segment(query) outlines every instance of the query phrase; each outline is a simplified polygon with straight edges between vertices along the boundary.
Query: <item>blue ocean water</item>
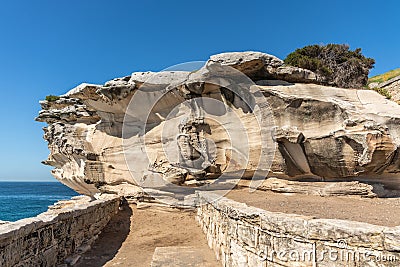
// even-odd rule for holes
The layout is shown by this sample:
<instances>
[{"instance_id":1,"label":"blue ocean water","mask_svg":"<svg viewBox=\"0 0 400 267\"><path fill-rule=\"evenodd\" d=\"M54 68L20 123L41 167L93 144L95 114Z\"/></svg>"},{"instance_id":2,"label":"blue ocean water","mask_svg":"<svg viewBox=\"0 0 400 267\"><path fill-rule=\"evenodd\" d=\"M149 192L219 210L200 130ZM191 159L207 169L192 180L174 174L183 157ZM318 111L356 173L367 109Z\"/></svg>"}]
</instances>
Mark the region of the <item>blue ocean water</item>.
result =
<instances>
[{"instance_id":1,"label":"blue ocean water","mask_svg":"<svg viewBox=\"0 0 400 267\"><path fill-rule=\"evenodd\" d=\"M76 192L69 188L58 182L0 182L0 220L7 221L15 221L24 218L35 216L47 210L49 205L53 204L59 200L69 199L73 196L79 195Z\"/></svg>"}]
</instances>

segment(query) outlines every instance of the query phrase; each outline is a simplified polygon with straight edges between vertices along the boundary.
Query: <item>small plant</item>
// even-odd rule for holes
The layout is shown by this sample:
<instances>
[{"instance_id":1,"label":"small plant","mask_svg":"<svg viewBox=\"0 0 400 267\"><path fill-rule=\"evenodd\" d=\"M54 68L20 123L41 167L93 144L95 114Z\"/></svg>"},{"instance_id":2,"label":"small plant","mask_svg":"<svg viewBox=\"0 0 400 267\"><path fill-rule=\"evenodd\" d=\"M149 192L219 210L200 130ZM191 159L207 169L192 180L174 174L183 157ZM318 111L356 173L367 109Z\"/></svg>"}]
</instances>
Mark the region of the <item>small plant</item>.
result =
<instances>
[{"instance_id":1,"label":"small plant","mask_svg":"<svg viewBox=\"0 0 400 267\"><path fill-rule=\"evenodd\" d=\"M388 99L391 99L392 97L390 93L387 89L383 88L373 88L372 90L376 91L377 92L383 96L384 96Z\"/></svg>"},{"instance_id":2,"label":"small plant","mask_svg":"<svg viewBox=\"0 0 400 267\"><path fill-rule=\"evenodd\" d=\"M58 100L61 98L58 96L53 95L49 95L45 97L46 101L53 102Z\"/></svg>"}]
</instances>

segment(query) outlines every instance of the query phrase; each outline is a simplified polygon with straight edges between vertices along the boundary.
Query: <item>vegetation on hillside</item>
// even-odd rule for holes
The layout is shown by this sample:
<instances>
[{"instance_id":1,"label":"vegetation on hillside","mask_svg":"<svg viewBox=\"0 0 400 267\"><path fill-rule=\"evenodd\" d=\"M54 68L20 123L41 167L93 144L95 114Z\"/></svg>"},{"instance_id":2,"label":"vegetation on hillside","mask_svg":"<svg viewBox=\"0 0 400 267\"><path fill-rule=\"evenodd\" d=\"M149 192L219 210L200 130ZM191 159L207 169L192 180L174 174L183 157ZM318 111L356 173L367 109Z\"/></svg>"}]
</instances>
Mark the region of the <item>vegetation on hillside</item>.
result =
<instances>
[{"instance_id":1,"label":"vegetation on hillside","mask_svg":"<svg viewBox=\"0 0 400 267\"><path fill-rule=\"evenodd\" d=\"M329 44L327 45L310 45L296 50L288 55L284 61L286 64L310 70L323 77L324 82L330 85L346 88L362 88L367 84L369 71L376 64L374 59L365 57L361 52L360 48L355 49L354 51L350 50L349 46L344 44Z\"/></svg>"},{"instance_id":2,"label":"vegetation on hillside","mask_svg":"<svg viewBox=\"0 0 400 267\"><path fill-rule=\"evenodd\" d=\"M367 88L370 89L377 91L379 93L389 99L393 98L392 97L391 93L385 88L379 88L376 84L377 83L382 83L387 81L398 76L400 76L400 68L398 68L379 75L374 76L369 79ZM372 85L374 82L375 84L374 86Z\"/></svg>"},{"instance_id":3,"label":"vegetation on hillside","mask_svg":"<svg viewBox=\"0 0 400 267\"><path fill-rule=\"evenodd\" d=\"M400 75L400 68L399 68L387 72L383 74L374 76L372 77L368 80L368 84L373 83L381 83L389 80Z\"/></svg>"}]
</instances>

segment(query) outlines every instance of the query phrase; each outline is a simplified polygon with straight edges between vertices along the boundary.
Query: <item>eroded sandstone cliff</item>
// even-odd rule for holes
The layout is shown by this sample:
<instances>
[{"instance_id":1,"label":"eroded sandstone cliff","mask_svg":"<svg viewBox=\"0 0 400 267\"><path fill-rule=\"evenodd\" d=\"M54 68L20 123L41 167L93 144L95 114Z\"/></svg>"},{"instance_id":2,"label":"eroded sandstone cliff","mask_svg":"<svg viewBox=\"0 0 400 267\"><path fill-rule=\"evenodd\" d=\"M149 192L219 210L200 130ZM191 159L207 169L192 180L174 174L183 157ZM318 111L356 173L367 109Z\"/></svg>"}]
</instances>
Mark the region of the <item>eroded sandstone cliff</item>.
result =
<instances>
[{"instance_id":1,"label":"eroded sandstone cliff","mask_svg":"<svg viewBox=\"0 0 400 267\"><path fill-rule=\"evenodd\" d=\"M213 55L201 70L189 72L182 71L144 72L108 81L104 85L82 84L63 95L57 101L41 101L42 108L37 120L47 123L44 138L48 143L50 154L44 163L55 167L52 173L57 179L80 193L92 195L98 192L117 192L123 195L136 195L139 190L137 186L152 179L152 175L158 175L164 182L188 186L199 185L225 174L241 171L244 178L251 179L257 170L269 171L269 176L293 180L310 179L329 181L343 181L358 180L382 183L391 188L400 187L400 106L386 99L374 91L335 88L319 85L321 78L311 71L284 65L281 60L273 56L257 52L239 52ZM226 75L224 67L230 67L239 71ZM258 125L257 114L261 111L263 125ZM247 76L236 78L240 71Z\"/></svg>"}]
</instances>

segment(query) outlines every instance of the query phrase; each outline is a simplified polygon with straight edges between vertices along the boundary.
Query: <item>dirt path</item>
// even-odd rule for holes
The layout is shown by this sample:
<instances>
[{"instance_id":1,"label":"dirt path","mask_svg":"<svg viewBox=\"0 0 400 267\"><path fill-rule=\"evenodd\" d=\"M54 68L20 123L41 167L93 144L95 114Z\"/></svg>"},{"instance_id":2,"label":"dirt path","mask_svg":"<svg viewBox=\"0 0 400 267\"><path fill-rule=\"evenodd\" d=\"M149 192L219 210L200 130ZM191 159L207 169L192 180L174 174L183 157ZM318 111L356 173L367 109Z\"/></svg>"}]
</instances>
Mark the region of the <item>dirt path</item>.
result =
<instances>
[{"instance_id":1,"label":"dirt path","mask_svg":"<svg viewBox=\"0 0 400 267\"><path fill-rule=\"evenodd\" d=\"M208 254L204 257L212 262L210 266L220 266L212 251L208 248L205 237L195 220L195 213L181 210L152 207L138 210L134 204L126 207L113 218L92 247L92 249L84 254L76 266L80 267L117 266L150 266L154 252L157 247L177 247L192 246L204 250ZM243 202L269 211L291 213L312 216L318 218L328 218L352 220L387 226L395 226L400 225L400 198L384 199L375 199L348 197L324 197L305 195L290 195L265 191L258 191L250 193L247 188L231 190L227 197L237 201Z\"/></svg>"},{"instance_id":2,"label":"dirt path","mask_svg":"<svg viewBox=\"0 0 400 267\"><path fill-rule=\"evenodd\" d=\"M312 216L319 218L325 218L351 220L386 226L400 226L400 198L370 198L348 197L324 197L309 195L303 195L297 194L291 195L279 193L275 193L270 191L257 191L250 193L248 188L231 190L227 195L228 198L270 211L275 212L280 212L289 213Z\"/></svg>"},{"instance_id":3,"label":"dirt path","mask_svg":"<svg viewBox=\"0 0 400 267\"><path fill-rule=\"evenodd\" d=\"M213 253L208 247L205 236L195 220L195 212L190 212L171 209L163 209L151 207L146 209L137 209L135 205L131 205L120 212L112 220L104 230L90 251L86 252L76 266L82 267L113 266L150 266L153 254L156 247L180 246L192 246L209 251L208 259L215 262L215 266L221 265L216 261Z\"/></svg>"}]
</instances>

